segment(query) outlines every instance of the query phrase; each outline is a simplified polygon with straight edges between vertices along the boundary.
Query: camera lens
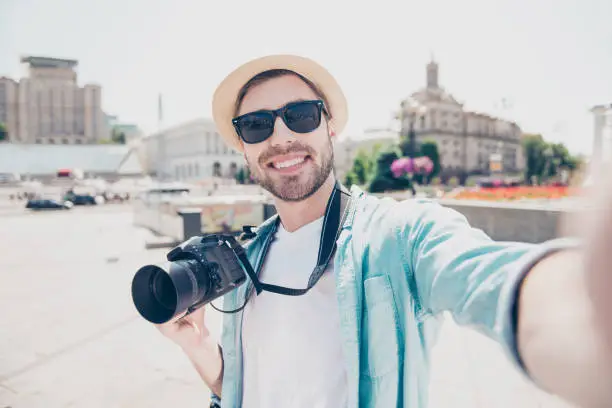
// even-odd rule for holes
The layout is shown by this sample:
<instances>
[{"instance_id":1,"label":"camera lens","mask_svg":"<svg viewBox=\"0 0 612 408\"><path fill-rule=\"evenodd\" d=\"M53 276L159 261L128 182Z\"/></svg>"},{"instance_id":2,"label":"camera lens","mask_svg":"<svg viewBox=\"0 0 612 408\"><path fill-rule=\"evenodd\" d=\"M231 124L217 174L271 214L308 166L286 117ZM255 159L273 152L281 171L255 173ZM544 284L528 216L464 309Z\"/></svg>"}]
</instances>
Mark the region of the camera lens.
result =
<instances>
[{"instance_id":1,"label":"camera lens","mask_svg":"<svg viewBox=\"0 0 612 408\"><path fill-rule=\"evenodd\" d=\"M194 260L181 260L173 262L167 262L156 265L146 265L138 270L132 282L132 297L137 310L145 319L153 323L162 324L177 316L183 315L189 307L201 300L210 291L210 277L207 269Z\"/></svg>"},{"instance_id":2,"label":"camera lens","mask_svg":"<svg viewBox=\"0 0 612 408\"><path fill-rule=\"evenodd\" d=\"M156 301L164 308L173 310L175 308L177 299L176 294L176 290L170 278L167 273L158 272L153 275L151 279L151 287L150 289Z\"/></svg>"}]
</instances>

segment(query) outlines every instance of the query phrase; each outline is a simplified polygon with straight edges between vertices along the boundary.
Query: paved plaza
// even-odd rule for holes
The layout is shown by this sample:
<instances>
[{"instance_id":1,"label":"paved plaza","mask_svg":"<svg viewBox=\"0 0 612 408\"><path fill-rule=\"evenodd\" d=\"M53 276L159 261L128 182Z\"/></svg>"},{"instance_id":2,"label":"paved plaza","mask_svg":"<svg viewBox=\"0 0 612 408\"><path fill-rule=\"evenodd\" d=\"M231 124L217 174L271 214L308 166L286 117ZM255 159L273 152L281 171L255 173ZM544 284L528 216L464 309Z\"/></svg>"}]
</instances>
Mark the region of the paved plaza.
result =
<instances>
[{"instance_id":1,"label":"paved plaza","mask_svg":"<svg viewBox=\"0 0 612 408\"><path fill-rule=\"evenodd\" d=\"M131 300L130 285L133 274L142 264L161 261L167 249L145 250L145 242L150 236L147 231L133 227L130 205L107 205L94 208L76 208L70 211L27 213L19 209L0 213L0 389L0 408L51 408L68 407L107 408L208 407L208 391L182 352L136 313ZM480 335L447 322L434 351L430 408L511 408L566 408L570 406L530 386L514 370L495 344ZM220 329L220 316L211 309L208 315L211 330L218 337Z\"/></svg>"}]
</instances>

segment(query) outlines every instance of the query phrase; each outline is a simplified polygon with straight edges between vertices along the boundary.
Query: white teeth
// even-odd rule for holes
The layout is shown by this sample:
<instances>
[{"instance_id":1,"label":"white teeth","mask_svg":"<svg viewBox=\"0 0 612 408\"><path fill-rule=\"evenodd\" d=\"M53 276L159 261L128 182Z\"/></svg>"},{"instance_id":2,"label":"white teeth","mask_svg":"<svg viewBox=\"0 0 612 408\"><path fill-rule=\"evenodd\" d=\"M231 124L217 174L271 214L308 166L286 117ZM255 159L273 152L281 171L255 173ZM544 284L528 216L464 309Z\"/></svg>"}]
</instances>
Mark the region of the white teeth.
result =
<instances>
[{"instance_id":1,"label":"white teeth","mask_svg":"<svg viewBox=\"0 0 612 408\"><path fill-rule=\"evenodd\" d=\"M289 167L302 163L305 159L305 157L302 157L290 160L281 162L277 162L273 163L274 167L278 169L286 168Z\"/></svg>"}]
</instances>

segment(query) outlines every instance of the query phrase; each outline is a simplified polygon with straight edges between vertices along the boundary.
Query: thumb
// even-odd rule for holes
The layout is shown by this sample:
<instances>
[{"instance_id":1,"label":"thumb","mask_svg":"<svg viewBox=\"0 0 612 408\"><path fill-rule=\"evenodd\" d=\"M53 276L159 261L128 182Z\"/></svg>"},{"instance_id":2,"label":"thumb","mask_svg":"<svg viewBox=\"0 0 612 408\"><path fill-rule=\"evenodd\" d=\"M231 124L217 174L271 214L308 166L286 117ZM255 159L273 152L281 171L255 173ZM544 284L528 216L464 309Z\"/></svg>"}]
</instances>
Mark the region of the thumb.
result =
<instances>
[{"instance_id":1,"label":"thumb","mask_svg":"<svg viewBox=\"0 0 612 408\"><path fill-rule=\"evenodd\" d=\"M191 313L187 315L182 319L180 320L189 321L190 323L194 323L200 326L204 324L205 316L205 307L203 306L195 310Z\"/></svg>"}]
</instances>

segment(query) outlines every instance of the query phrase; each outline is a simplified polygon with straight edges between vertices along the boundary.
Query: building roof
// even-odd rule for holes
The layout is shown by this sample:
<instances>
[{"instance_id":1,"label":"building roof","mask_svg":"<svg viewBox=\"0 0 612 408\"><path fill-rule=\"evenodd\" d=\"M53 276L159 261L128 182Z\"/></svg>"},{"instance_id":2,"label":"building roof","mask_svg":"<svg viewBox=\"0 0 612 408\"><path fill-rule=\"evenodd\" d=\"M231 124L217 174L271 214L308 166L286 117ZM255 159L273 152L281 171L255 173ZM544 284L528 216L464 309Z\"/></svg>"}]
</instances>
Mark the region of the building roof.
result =
<instances>
[{"instance_id":1,"label":"building roof","mask_svg":"<svg viewBox=\"0 0 612 408\"><path fill-rule=\"evenodd\" d=\"M211 130L217 131L213 120L209 118L197 118L191 120L170 126L162 129L154 133L148 134L145 137L145 139L151 139L156 138L162 136L171 136L180 134L184 131L188 131L197 128L203 127L208 128Z\"/></svg>"},{"instance_id":2,"label":"building roof","mask_svg":"<svg viewBox=\"0 0 612 408\"><path fill-rule=\"evenodd\" d=\"M54 174L60 169L79 169L85 172L100 173L126 172L137 173L143 172L136 156L130 146L120 145L27 145L6 143L0 145L0 173L35 174Z\"/></svg>"},{"instance_id":3,"label":"building roof","mask_svg":"<svg viewBox=\"0 0 612 408\"><path fill-rule=\"evenodd\" d=\"M427 105L428 102L441 102L456 105L461 105L453 96L442 88L430 88L426 87L414 93L410 96L423 105Z\"/></svg>"},{"instance_id":4,"label":"building roof","mask_svg":"<svg viewBox=\"0 0 612 408\"><path fill-rule=\"evenodd\" d=\"M48 68L71 68L79 64L77 60L46 57L38 56L25 56L21 58L21 62L31 64L29 65L33 67Z\"/></svg>"}]
</instances>

